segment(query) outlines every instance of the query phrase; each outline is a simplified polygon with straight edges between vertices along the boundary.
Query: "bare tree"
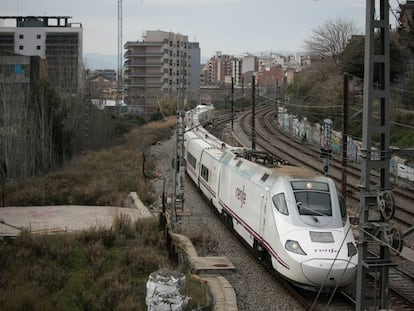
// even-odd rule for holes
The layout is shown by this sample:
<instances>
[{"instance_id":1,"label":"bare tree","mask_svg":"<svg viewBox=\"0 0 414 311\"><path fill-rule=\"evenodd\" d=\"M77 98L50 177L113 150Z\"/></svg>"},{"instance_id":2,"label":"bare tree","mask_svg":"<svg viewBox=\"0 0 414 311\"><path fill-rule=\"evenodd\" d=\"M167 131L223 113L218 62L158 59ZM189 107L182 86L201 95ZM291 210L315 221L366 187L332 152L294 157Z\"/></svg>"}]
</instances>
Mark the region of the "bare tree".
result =
<instances>
[{"instance_id":1,"label":"bare tree","mask_svg":"<svg viewBox=\"0 0 414 311\"><path fill-rule=\"evenodd\" d=\"M310 39L305 41L305 47L308 53L323 58L333 59L337 65L341 65L344 51L351 37L359 32L359 31L352 21L344 19L339 19L337 20L329 20L324 24L318 28L314 29Z\"/></svg>"}]
</instances>

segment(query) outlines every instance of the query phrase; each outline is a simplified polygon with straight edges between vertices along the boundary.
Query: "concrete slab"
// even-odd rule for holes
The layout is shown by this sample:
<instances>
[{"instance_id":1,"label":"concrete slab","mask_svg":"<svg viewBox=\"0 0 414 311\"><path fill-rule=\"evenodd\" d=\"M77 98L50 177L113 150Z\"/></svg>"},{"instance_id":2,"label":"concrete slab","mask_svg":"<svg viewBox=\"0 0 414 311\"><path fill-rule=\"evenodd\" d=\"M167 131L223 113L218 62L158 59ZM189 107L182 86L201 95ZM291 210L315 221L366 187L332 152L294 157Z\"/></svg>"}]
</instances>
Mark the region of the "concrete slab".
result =
<instances>
[{"instance_id":1,"label":"concrete slab","mask_svg":"<svg viewBox=\"0 0 414 311\"><path fill-rule=\"evenodd\" d=\"M134 221L142 217L141 212L136 209L106 206L82 206L68 205L66 206L41 206L19 207L8 207L0 208L0 236L14 236L20 234L21 228L32 232L61 231L72 232L87 229L93 227L103 227L108 228L112 226L115 215L125 214L130 216L132 221Z\"/></svg>"},{"instance_id":2,"label":"concrete slab","mask_svg":"<svg viewBox=\"0 0 414 311\"><path fill-rule=\"evenodd\" d=\"M237 301L235 292L233 288L226 278L222 276L218 275L217 276L211 275L200 275L200 278L205 281L206 281L214 297L215 303L213 307L213 311L238 311L237 305Z\"/></svg>"},{"instance_id":3,"label":"concrete slab","mask_svg":"<svg viewBox=\"0 0 414 311\"><path fill-rule=\"evenodd\" d=\"M227 257L188 257L191 264L191 272L195 274L221 273L221 274L227 271L234 271L235 267L230 261Z\"/></svg>"}]
</instances>

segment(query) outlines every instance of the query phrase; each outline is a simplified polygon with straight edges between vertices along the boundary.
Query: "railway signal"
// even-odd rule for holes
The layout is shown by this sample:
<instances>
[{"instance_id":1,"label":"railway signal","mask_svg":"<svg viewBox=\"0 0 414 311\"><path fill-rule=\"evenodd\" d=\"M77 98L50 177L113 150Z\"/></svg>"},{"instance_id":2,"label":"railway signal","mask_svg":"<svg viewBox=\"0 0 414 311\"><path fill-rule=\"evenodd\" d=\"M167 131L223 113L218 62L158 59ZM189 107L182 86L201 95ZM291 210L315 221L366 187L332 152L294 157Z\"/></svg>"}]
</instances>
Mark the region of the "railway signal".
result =
<instances>
[{"instance_id":1,"label":"railway signal","mask_svg":"<svg viewBox=\"0 0 414 311\"><path fill-rule=\"evenodd\" d=\"M333 123L331 119L325 119L323 123L323 125L321 129L321 158L323 158L323 170L326 176L328 176L330 157L331 159L332 148L331 150L332 132L332 125Z\"/></svg>"}]
</instances>

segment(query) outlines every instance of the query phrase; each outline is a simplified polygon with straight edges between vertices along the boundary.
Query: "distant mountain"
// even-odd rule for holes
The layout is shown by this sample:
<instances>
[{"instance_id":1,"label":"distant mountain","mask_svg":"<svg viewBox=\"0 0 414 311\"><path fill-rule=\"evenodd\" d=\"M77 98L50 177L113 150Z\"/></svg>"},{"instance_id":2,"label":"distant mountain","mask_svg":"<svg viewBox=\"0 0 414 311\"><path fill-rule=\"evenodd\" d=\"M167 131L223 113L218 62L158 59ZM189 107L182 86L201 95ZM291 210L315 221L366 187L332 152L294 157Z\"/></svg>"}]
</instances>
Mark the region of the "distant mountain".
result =
<instances>
[{"instance_id":1,"label":"distant mountain","mask_svg":"<svg viewBox=\"0 0 414 311\"><path fill-rule=\"evenodd\" d=\"M117 70L118 65L117 56L118 55L110 55L94 53L88 53L84 54L84 60L85 68L88 69L92 70L101 69L112 69Z\"/></svg>"},{"instance_id":2,"label":"distant mountain","mask_svg":"<svg viewBox=\"0 0 414 311\"><path fill-rule=\"evenodd\" d=\"M86 53L84 54L84 58L85 68L88 69L92 70L103 69L112 69L117 70L118 64L117 59L117 55L111 55L95 53ZM201 63L203 64L207 63L210 58L211 57L201 56Z\"/></svg>"},{"instance_id":3,"label":"distant mountain","mask_svg":"<svg viewBox=\"0 0 414 311\"><path fill-rule=\"evenodd\" d=\"M95 53L85 53L84 58L85 68L90 70L103 69L112 69L117 70L118 63L117 60L117 55L111 55ZM263 51L252 53L250 53L257 56L270 55L271 53L275 53L283 55L294 55L298 51L276 51ZM201 55L201 64L205 64L209 61L210 57ZM240 56L243 54L239 55Z\"/></svg>"}]
</instances>

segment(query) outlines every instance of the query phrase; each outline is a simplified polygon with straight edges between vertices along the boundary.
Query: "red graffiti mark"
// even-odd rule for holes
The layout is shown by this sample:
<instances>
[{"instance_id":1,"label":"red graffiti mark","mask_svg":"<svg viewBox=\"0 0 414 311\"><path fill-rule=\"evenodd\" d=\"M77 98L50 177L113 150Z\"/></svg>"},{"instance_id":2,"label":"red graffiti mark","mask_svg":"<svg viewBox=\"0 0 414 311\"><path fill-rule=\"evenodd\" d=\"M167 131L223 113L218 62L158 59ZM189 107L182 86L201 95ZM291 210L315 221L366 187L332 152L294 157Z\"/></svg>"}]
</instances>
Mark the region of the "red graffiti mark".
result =
<instances>
[{"instance_id":1,"label":"red graffiti mark","mask_svg":"<svg viewBox=\"0 0 414 311\"><path fill-rule=\"evenodd\" d=\"M39 210L34 210L36 211L31 211L31 214L33 218L44 217L52 217L57 216L59 212L55 210L47 210L43 211Z\"/></svg>"}]
</instances>

